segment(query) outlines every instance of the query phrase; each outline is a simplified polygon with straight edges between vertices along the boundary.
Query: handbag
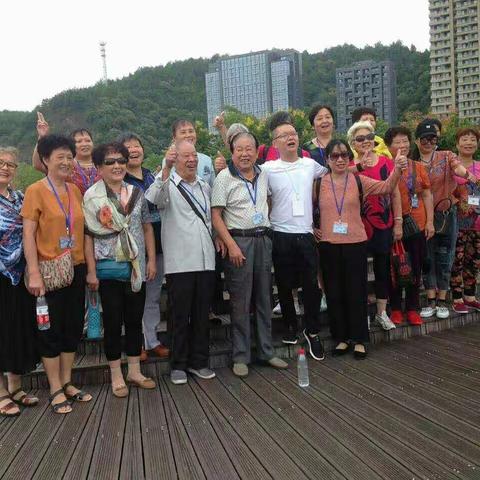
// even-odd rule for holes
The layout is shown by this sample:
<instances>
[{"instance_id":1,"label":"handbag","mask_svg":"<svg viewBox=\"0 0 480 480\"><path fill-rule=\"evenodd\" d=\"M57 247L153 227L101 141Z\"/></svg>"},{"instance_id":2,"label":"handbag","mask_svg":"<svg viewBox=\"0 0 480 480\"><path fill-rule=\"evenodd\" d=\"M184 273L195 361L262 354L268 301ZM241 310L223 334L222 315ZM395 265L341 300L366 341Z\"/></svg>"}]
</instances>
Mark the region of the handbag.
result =
<instances>
[{"instance_id":1,"label":"handbag","mask_svg":"<svg viewBox=\"0 0 480 480\"><path fill-rule=\"evenodd\" d=\"M405 215L403 215L403 219L402 228L403 234L402 232L403 239L409 239L416 235L420 233L420 229L419 229L418 225L410 213Z\"/></svg>"},{"instance_id":2,"label":"handbag","mask_svg":"<svg viewBox=\"0 0 480 480\"><path fill-rule=\"evenodd\" d=\"M395 241L392 246L391 257L391 270L392 286L395 288L403 288L413 284L414 282L411 263L409 254L406 252L402 240L398 241Z\"/></svg>"},{"instance_id":3,"label":"handbag","mask_svg":"<svg viewBox=\"0 0 480 480\"><path fill-rule=\"evenodd\" d=\"M99 295L97 291L93 291L89 290L87 296L87 339L97 339L102 338L102 331L100 310L100 306Z\"/></svg>"},{"instance_id":4,"label":"handbag","mask_svg":"<svg viewBox=\"0 0 480 480\"><path fill-rule=\"evenodd\" d=\"M118 262L114 260L107 259L97 261L96 266L96 275L99 280L106 280L131 281L131 275L132 269L131 262L126 261L122 262Z\"/></svg>"},{"instance_id":5,"label":"handbag","mask_svg":"<svg viewBox=\"0 0 480 480\"><path fill-rule=\"evenodd\" d=\"M452 207L452 202L450 198L446 198L441 200L435 205L434 212L434 224L435 234L441 235L448 236L450 235L453 227L453 216L455 213ZM443 202L449 202L449 207L444 210L437 210L437 207Z\"/></svg>"},{"instance_id":6,"label":"handbag","mask_svg":"<svg viewBox=\"0 0 480 480\"><path fill-rule=\"evenodd\" d=\"M68 249L60 255L50 260L42 260L38 262L39 270L44 282L46 292L49 292L61 289L67 287L72 284L74 276L73 258L72 260L71 250ZM28 286L28 267L25 271L25 282Z\"/></svg>"}]
</instances>

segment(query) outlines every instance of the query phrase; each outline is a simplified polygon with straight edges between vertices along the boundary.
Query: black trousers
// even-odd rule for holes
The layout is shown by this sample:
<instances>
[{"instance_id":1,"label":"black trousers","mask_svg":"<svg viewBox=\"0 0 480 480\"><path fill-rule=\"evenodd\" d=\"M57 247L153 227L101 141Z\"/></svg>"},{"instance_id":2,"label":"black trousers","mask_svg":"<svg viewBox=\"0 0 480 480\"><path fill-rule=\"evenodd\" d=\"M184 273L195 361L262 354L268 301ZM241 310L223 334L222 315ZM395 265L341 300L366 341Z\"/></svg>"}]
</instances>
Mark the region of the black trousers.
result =
<instances>
[{"instance_id":1,"label":"black trousers","mask_svg":"<svg viewBox=\"0 0 480 480\"><path fill-rule=\"evenodd\" d=\"M348 244L334 244L326 242L319 243L320 263L324 278L325 289L328 305L328 313L330 324L331 335L336 342L345 342L350 340L356 343L364 343L369 341L367 314L367 286L368 282L367 257L367 242Z\"/></svg>"},{"instance_id":2,"label":"black trousers","mask_svg":"<svg viewBox=\"0 0 480 480\"><path fill-rule=\"evenodd\" d=\"M272 254L279 299L286 328L289 332L297 332L297 322L293 298L291 290L301 285L303 292L305 326L308 333L315 334L319 332L319 312L321 296L318 286L317 273L317 249L313 234L301 234L274 232L273 239L273 249Z\"/></svg>"},{"instance_id":3,"label":"black trousers","mask_svg":"<svg viewBox=\"0 0 480 480\"><path fill-rule=\"evenodd\" d=\"M108 361L114 361L121 358L122 347L121 342L122 324L125 324L125 353L129 356L140 356L143 338L142 331L142 323L145 301L145 282L143 282L141 290L137 292L132 291L130 282L126 282L114 280L100 280L99 290L103 311L104 337L104 344L105 354Z\"/></svg>"},{"instance_id":4,"label":"black trousers","mask_svg":"<svg viewBox=\"0 0 480 480\"><path fill-rule=\"evenodd\" d=\"M197 272L175 273L166 275L169 307L169 327L171 334L171 369L184 370L188 367L199 369L208 367L209 345L209 312L215 284L215 271L201 271Z\"/></svg>"}]
</instances>

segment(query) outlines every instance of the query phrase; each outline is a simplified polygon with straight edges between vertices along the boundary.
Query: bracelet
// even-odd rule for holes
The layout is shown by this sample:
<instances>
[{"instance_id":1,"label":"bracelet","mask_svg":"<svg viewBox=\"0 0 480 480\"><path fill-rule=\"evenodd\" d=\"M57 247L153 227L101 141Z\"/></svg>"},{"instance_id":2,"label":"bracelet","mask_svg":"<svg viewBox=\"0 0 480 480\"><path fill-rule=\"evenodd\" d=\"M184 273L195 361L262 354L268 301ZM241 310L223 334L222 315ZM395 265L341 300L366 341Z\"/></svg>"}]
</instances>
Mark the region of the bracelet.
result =
<instances>
[{"instance_id":1,"label":"bracelet","mask_svg":"<svg viewBox=\"0 0 480 480\"><path fill-rule=\"evenodd\" d=\"M403 218L401 217L394 217L394 221L399 221L403 222Z\"/></svg>"},{"instance_id":2,"label":"bracelet","mask_svg":"<svg viewBox=\"0 0 480 480\"><path fill-rule=\"evenodd\" d=\"M357 171L360 172L364 171L364 169L360 162L356 164Z\"/></svg>"}]
</instances>

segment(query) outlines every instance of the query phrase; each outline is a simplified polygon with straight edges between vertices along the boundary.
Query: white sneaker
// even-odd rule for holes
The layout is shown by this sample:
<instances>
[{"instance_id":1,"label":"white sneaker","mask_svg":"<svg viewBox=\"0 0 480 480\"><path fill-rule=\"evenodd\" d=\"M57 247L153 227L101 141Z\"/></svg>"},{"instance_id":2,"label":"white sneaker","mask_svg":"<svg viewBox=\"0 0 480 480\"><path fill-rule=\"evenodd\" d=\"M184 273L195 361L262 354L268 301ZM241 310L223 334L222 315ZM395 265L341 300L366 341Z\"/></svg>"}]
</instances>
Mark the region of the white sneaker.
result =
<instances>
[{"instance_id":1,"label":"white sneaker","mask_svg":"<svg viewBox=\"0 0 480 480\"><path fill-rule=\"evenodd\" d=\"M391 330L396 328L395 324L392 322L385 311L384 311L380 314L382 315L377 314L375 315L375 319L378 324L386 331Z\"/></svg>"},{"instance_id":2,"label":"white sneaker","mask_svg":"<svg viewBox=\"0 0 480 480\"><path fill-rule=\"evenodd\" d=\"M437 310L437 307L434 307L429 306L422 308L420 313L420 317L425 318L429 318L433 316Z\"/></svg>"},{"instance_id":3,"label":"white sneaker","mask_svg":"<svg viewBox=\"0 0 480 480\"><path fill-rule=\"evenodd\" d=\"M282 311L281 313L281 306L279 302L274 308L272 311L273 314L276 315L281 315Z\"/></svg>"},{"instance_id":4,"label":"white sneaker","mask_svg":"<svg viewBox=\"0 0 480 480\"><path fill-rule=\"evenodd\" d=\"M324 312L327 311L328 308L325 294L323 294L321 300L320 308L320 312Z\"/></svg>"},{"instance_id":5,"label":"white sneaker","mask_svg":"<svg viewBox=\"0 0 480 480\"><path fill-rule=\"evenodd\" d=\"M436 314L437 318L441 319L445 319L449 317L449 311L448 307L444 306L438 306L436 310Z\"/></svg>"}]
</instances>

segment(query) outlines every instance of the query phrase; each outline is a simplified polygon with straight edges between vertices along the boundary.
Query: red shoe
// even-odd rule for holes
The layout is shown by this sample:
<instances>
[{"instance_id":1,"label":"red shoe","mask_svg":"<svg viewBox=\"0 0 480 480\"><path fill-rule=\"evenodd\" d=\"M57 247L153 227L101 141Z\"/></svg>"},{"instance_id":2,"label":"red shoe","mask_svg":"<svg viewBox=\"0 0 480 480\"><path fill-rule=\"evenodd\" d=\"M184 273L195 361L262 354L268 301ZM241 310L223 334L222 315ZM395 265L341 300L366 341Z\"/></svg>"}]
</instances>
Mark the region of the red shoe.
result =
<instances>
[{"instance_id":1,"label":"red shoe","mask_svg":"<svg viewBox=\"0 0 480 480\"><path fill-rule=\"evenodd\" d=\"M465 314L469 313L469 309L467 306L467 302L461 301L457 301L459 302L453 302L452 307L453 311L460 314Z\"/></svg>"},{"instance_id":2,"label":"red shoe","mask_svg":"<svg viewBox=\"0 0 480 480\"><path fill-rule=\"evenodd\" d=\"M423 324L423 322L420 316L417 311L407 311L407 319L410 325L418 326Z\"/></svg>"},{"instance_id":3,"label":"red shoe","mask_svg":"<svg viewBox=\"0 0 480 480\"><path fill-rule=\"evenodd\" d=\"M393 323L397 325L402 324L404 320L402 311L398 310L392 310L391 312L390 319Z\"/></svg>"},{"instance_id":4,"label":"red shoe","mask_svg":"<svg viewBox=\"0 0 480 480\"><path fill-rule=\"evenodd\" d=\"M156 347L148 351L149 356L155 356L161 358L168 358L170 351L168 348L162 345L157 345Z\"/></svg>"},{"instance_id":5,"label":"red shoe","mask_svg":"<svg viewBox=\"0 0 480 480\"><path fill-rule=\"evenodd\" d=\"M140 362L144 362L146 361L148 357L147 353L144 349L143 347L142 347L140 355Z\"/></svg>"},{"instance_id":6,"label":"red shoe","mask_svg":"<svg viewBox=\"0 0 480 480\"><path fill-rule=\"evenodd\" d=\"M468 307L469 307L477 311L480 311L480 302L476 300L472 301L470 301L464 300L464 304Z\"/></svg>"}]
</instances>

